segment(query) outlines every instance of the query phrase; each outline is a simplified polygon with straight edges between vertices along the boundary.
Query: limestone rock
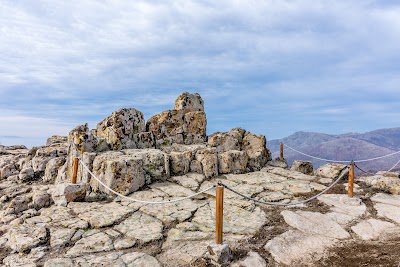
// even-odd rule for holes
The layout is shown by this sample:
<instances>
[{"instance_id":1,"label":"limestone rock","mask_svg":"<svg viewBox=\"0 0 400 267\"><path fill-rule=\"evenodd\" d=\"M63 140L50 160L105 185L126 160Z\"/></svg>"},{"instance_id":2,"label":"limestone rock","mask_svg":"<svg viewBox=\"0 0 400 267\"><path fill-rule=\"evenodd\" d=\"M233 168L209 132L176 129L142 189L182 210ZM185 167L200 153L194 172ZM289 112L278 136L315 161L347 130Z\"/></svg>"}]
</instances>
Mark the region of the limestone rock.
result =
<instances>
[{"instance_id":1,"label":"limestone rock","mask_svg":"<svg viewBox=\"0 0 400 267\"><path fill-rule=\"evenodd\" d=\"M50 228L50 246L54 248L55 247L61 247L65 246L68 242L70 242L72 238L76 232L76 229L62 228Z\"/></svg>"},{"instance_id":2,"label":"limestone rock","mask_svg":"<svg viewBox=\"0 0 400 267\"><path fill-rule=\"evenodd\" d=\"M97 124L96 130L96 134L98 138L104 138L111 148L113 150L120 150L126 148L135 148L137 147L133 139L133 135L140 133L145 131L145 123L143 113L133 108L124 108L112 113L112 115L104 119L104 120Z\"/></svg>"},{"instance_id":3,"label":"limestone rock","mask_svg":"<svg viewBox=\"0 0 400 267\"><path fill-rule=\"evenodd\" d=\"M74 267L74 265L72 259L68 258L52 258L54 259L50 259L45 262L44 267Z\"/></svg>"},{"instance_id":4,"label":"limestone rock","mask_svg":"<svg viewBox=\"0 0 400 267\"><path fill-rule=\"evenodd\" d=\"M135 211L131 208L127 207L114 202L108 203L99 203L73 202L68 204L68 208L70 208L77 216L83 220L89 222L90 226L96 228L100 228L110 226L119 221L126 216Z\"/></svg>"},{"instance_id":5,"label":"limestone rock","mask_svg":"<svg viewBox=\"0 0 400 267\"><path fill-rule=\"evenodd\" d=\"M334 163L329 163L327 164L326 164L317 169L314 173L314 175L325 178L330 178L334 179L338 178L341 173L347 166L342 164Z\"/></svg>"},{"instance_id":6,"label":"limestone rock","mask_svg":"<svg viewBox=\"0 0 400 267\"><path fill-rule=\"evenodd\" d=\"M143 167L143 160L144 159L129 155L124 155L120 152L109 152L98 155L94 160L93 165L93 173L105 184L110 188L122 194L126 195L135 191L142 187L145 183L145 175ZM108 193L108 189L99 184L97 180L91 179L90 185L91 185L93 191L98 191Z\"/></svg>"},{"instance_id":7,"label":"limestone rock","mask_svg":"<svg viewBox=\"0 0 400 267\"><path fill-rule=\"evenodd\" d=\"M68 139L68 144L72 144L72 151L76 152L75 156L70 153L68 159L71 160L71 156L73 157L78 156L78 152L80 153L87 152L91 152L95 151L98 144L98 142L96 138L90 132L87 124L83 124L85 125L80 125L76 127L69 132Z\"/></svg>"},{"instance_id":8,"label":"limestone rock","mask_svg":"<svg viewBox=\"0 0 400 267\"><path fill-rule=\"evenodd\" d=\"M205 256L205 258L210 259L212 264L224 266L226 266L229 264L233 257L232 253L228 245L226 244L212 244L207 247L208 251Z\"/></svg>"},{"instance_id":9,"label":"limestone rock","mask_svg":"<svg viewBox=\"0 0 400 267\"><path fill-rule=\"evenodd\" d=\"M217 152L215 148L207 148L197 151L195 158L200 162L202 166L203 172L206 178L208 178L219 175L218 174L218 161Z\"/></svg>"},{"instance_id":10,"label":"limestone rock","mask_svg":"<svg viewBox=\"0 0 400 267\"><path fill-rule=\"evenodd\" d=\"M257 171L262 169L266 165L267 161L271 160L271 153L267 150L266 145L266 139L264 135L255 134L249 133L251 132L246 132L245 136L244 134L242 149L244 151L248 154L249 158L248 167L251 171Z\"/></svg>"},{"instance_id":11,"label":"limestone rock","mask_svg":"<svg viewBox=\"0 0 400 267\"><path fill-rule=\"evenodd\" d=\"M67 154L67 144L56 144L48 146L37 148L35 155L32 160L32 166L34 171L37 172L44 172L46 168L47 163L53 158L60 157L65 157Z\"/></svg>"},{"instance_id":12,"label":"limestone rock","mask_svg":"<svg viewBox=\"0 0 400 267\"><path fill-rule=\"evenodd\" d=\"M165 181L170 175L170 159L169 155L157 149L131 149L129 150L123 150L123 153L128 156L132 156L135 158L139 158L143 160L143 168L145 175L146 183L149 184L153 182L160 181Z\"/></svg>"},{"instance_id":13,"label":"limestone rock","mask_svg":"<svg viewBox=\"0 0 400 267\"><path fill-rule=\"evenodd\" d=\"M56 228L61 228L61 227L73 229L84 229L88 228L88 223L85 221L78 218L73 214L71 210L65 207L61 206L57 206L53 205L48 208L41 209L41 215L27 219L27 223L32 224L37 224L41 225L43 224L47 224L51 227Z\"/></svg>"},{"instance_id":14,"label":"limestone rock","mask_svg":"<svg viewBox=\"0 0 400 267\"><path fill-rule=\"evenodd\" d=\"M24 211L29 209L29 203L31 202L32 198L32 196L30 195L20 195L22 196L17 196L12 200L8 206L5 211L5 215L16 214L17 214Z\"/></svg>"},{"instance_id":15,"label":"limestone rock","mask_svg":"<svg viewBox=\"0 0 400 267\"><path fill-rule=\"evenodd\" d=\"M325 250L334 246L338 241L335 239L320 235L315 235L295 230L290 230L267 242L265 246L265 250L269 251L276 262L290 266L297 266L310 265L322 258Z\"/></svg>"},{"instance_id":16,"label":"limestone rock","mask_svg":"<svg viewBox=\"0 0 400 267\"><path fill-rule=\"evenodd\" d=\"M364 221L362 221L356 225L351 227L352 230L363 240L369 240L384 239L382 238L384 234L388 234L394 231L398 228L395 224L379 220L373 219L372 218Z\"/></svg>"},{"instance_id":17,"label":"limestone rock","mask_svg":"<svg viewBox=\"0 0 400 267\"><path fill-rule=\"evenodd\" d=\"M185 114L189 112L198 111L204 111L204 102L200 94L196 93L192 94L187 92L185 92L180 95L179 95L175 101L174 110L183 110Z\"/></svg>"},{"instance_id":18,"label":"limestone rock","mask_svg":"<svg viewBox=\"0 0 400 267\"><path fill-rule=\"evenodd\" d=\"M146 124L146 131L152 132L156 141L156 147L158 148L170 145L174 143L180 144L184 144L184 114L182 110L168 110L155 115L148 120Z\"/></svg>"},{"instance_id":19,"label":"limestone rock","mask_svg":"<svg viewBox=\"0 0 400 267\"><path fill-rule=\"evenodd\" d=\"M85 237L78 241L71 249L67 251L66 255L69 256L79 256L83 254L101 252L105 252L113 250L114 246L113 245L112 239L107 235L101 232L94 234L87 237Z\"/></svg>"},{"instance_id":20,"label":"limestone rock","mask_svg":"<svg viewBox=\"0 0 400 267\"><path fill-rule=\"evenodd\" d=\"M141 133L133 134L133 140L135 144L137 149L155 148L156 144L155 138L152 132L139 132Z\"/></svg>"},{"instance_id":21,"label":"limestone rock","mask_svg":"<svg viewBox=\"0 0 400 267\"><path fill-rule=\"evenodd\" d=\"M30 181L34 179L34 175L35 175L34 171L32 167L26 167L28 168L23 168L20 172L18 176L20 181L22 182L26 182Z\"/></svg>"},{"instance_id":22,"label":"limestone rock","mask_svg":"<svg viewBox=\"0 0 400 267\"><path fill-rule=\"evenodd\" d=\"M34 191L32 198L32 203L34 208L38 210L42 208L50 206L51 202L51 195L46 192L37 190L39 191Z\"/></svg>"},{"instance_id":23,"label":"limestone rock","mask_svg":"<svg viewBox=\"0 0 400 267\"><path fill-rule=\"evenodd\" d=\"M56 144L63 144L68 142L68 137L66 136L59 136L55 135L53 136L52 136L47 139L46 146L48 146Z\"/></svg>"},{"instance_id":24,"label":"limestone rock","mask_svg":"<svg viewBox=\"0 0 400 267\"><path fill-rule=\"evenodd\" d=\"M266 267L267 265L266 261L256 252L252 251L249 251L247 255L244 259L237 262L231 265L231 267Z\"/></svg>"},{"instance_id":25,"label":"limestone rock","mask_svg":"<svg viewBox=\"0 0 400 267\"><path fill-rule=\"evenodd\" d=\"M297 171L308 175L312 175L313 173L313 164L310 162L308 161L296 160L292 163L291 170L293 171Z\"/></svg>"},{"instance_id":26,"label":"limestone rock","mask_svg":"<svg viewBox=\"0 0 400 267\"><path fill-rule=\"evenodd\" d=\"M144 243L151 242L149 241L157 240L162 238L162 233L163 227L162 222L155 218L138 211L136 212L123 222L120 224L114 227L114 229L122 233L128 237L137 239Z\"/></svg>"},{"instance_id":27,"label":"limestone rock","mask_svg":"<svg viewBox=\"0 0 400 267\"><path fill-rule=\"evenodd\" d=\"M218 152L225 152L231 150L239 150L240 152L243 143L243 139L244 135L246 132L244 129L240 128L234 128L228 132L224 133L219 132L212 134L208 137L208 143L211 147L215 147Z\"/></svg>"},{"instance_id":28,"label":"limestone rock","mask_svg":"<svg viewBox=\"0 0 400 267\"><path fill-rule=\"evenodd\" d=\"M218 161L219 173L221 174L225 174L232 173L236 174L245 173L248 162L249 159L247 153L243 151L233 150L230 151L222 152L218 154Z\"/></svg>"},{"instance_id":29,"label":"limestone rock","mask_svg":"<svg viewBox=\"0 0 400 267\"><path fill-rule=\"evenodd\" d=\"M14 163L10 163L6 164L2 165L4 166L0 166L0 179L5 179L13 175L16 175L20 172L17 169L17 168Z\"/></svg>"},{"instance_id":30,"label":"limestone rock","mask_svg":"<svg viewBox=\"0 0 400 267\"><path fill-rule=\"evenodd\" d=\"M365 182L366 184L375 188L381 189L387 191L391 192L390 193L399 195L400 193L400 180L398 177L388 176L378 175L374 175L376 176L365 176L357 177L357 180L360 181Z\"/></svg>"},{"instance_id":31,"label":"limestone rock","mask_svg":"<svg viewBox=\"0 0 400 267\"><path fill-rule=\"evenodd\" d=\"M121 258L126 265L128 267L133 267L137 266L146 267L161 267L160 263L153 257L144 253L138 252L131 252L122 256Z\"/></svg>"},{"instance_id":32,"label":"limestone rock","mask_svg":"<svg viewBox=\"0 0 400 267\"><path fill-rule=\"evenodd\" d=\"M398 195L393 195L382 193L377 193L379 194L375 194L371 199L374 203L375 202L386 204L387 204L400 207L400 196Z\"/></svg>"},{"instance_id":33,"label":"limestone rock","mask_svg":"<svg viewBox=\"0 0 400 267\"><path fill-rule=\"evenodd\" d=\"M183 152L171 152L170 157L170 166L171 174L174 175L183 175L189 172L191 160L193 159L193 155L191 151L187 151Z\"/></svg>"},{"instance_id":34,"label":"limestone rock","mask_svg":"<svg viewBox=\"0 0 400 267\"><path fill-rule=\"evenodd\" d=\"M331 211L341 213L351 216L354 220L355 219L364 215L367 209L366 205L361 201L361 199L356 197L350 198L346 195L340 194L325 194L318 197L318 200L322 202L327 205L332 206Z\"/></svg>"},{"instance_id":35,"label":"limestone rock","mask_svg":"<svg viewBox=\"0 0 400 267\"><path fill-rule=\"evenodd\" d=\"M346 239L350 237L349 233L344 230L340 225L327 216L323 214L317 212L299 211L295 212L287 210L281 212L282 215L287 223L291 226L305 233L313 235L317 234L323 236L330 238L339 239Z\"/></svg>"},{"instance_id":36,"label":"limestone rock","mask_svg":"<svg viewBox=\"0 0 400 267\"><path fill-rule=\"evenodd\" d=\"M64 183L56 185L52 191L52 198L55 204L61 206L65 206L70 202L79 201L83 201L84 200L86 196L86 192L88 189L88 185L86 184L77 184L67 183Z\"/></svg>"},{"instance_id":37,"label":"limestone rock","mask_svg":"<svg viewBox=\"0 0 400 267\"><path fill-rule=\"evenodd\" d=\"M377 215L381 217L384 217L394 221L400 224L400 207L392 205L380 203L376 203L375 202L374 207L377 211Z\"/></svg>"},{"instance_id":38,"label":"limestone rock","mask_svg":"<svg viewBox=\"0 0 400 267\"><path fill-rule=\"evenodd\" d=\"M189 145L191 144L204 143L206 140L206 128L207 124L206 113L203 111L196 111L194 112L189 112L184 115L184 122L183 126L184 136L184 143Z\"/></svg>"},{"instance_id":39,"label":"limestone rock","mask_svg":"<svg viewBox=\"0 0 400 267\"><path fill-rule=\"evenodd\" d=\"M277 158L274 160L268 161L267 164L268 166L281 168L285 169L288 168L288 164L286 159L280 160L282 159Z\"/></svg>"},{"instance_id":40,"label":"limestone rock","mask_svg":"<svg viewBox=\"0 0 400 267\"><path fill-rule=\"evenodd\" d=\"M180 185L184 187L188 188L192 190L197 190L202 182L205 180L205 176L203 174L195 173L187 173L187 174L180 176L175 176L171 177L171 180Z\"/></svg>"},{"instance_id":41,"label":"limestone rock","mask_svg":"<svg viewBox=\"0 0 400 267\"><path fill-rule=\"evenodd\" d=\"M58 171L65 163L66 160L65 157L56 157L58 158L54 158L50 159L46 165L45 169L45 173L43 179L43 181L48 182L53 182L55 181L57 177Z\"/></svg>"},{"instance_id":42,"label":"limestone rock","mask_svg":"<svg viewBox=\"0 0 400 267\"><path fill-rule=\"evenodd\" d=\"M28 224L24 224L20 225L13 225L9 231L9 239L8 244L10 247L12 249L20 252L27 251L45 242L47 238L47 232L45 227L40 225Z\"/></svg>"}]
</instances>

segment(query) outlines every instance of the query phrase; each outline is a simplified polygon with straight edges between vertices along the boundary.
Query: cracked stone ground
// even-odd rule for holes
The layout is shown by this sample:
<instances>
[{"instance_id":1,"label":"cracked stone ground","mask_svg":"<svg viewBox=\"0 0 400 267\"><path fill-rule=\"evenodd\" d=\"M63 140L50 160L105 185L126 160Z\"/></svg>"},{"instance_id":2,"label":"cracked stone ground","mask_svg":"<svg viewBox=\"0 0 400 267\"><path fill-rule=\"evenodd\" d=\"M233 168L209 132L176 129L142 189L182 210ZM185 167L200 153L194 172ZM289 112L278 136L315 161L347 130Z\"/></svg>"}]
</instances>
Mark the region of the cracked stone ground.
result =
<instances>
[{"instance_id":1,"label":"cracked stone ground","mask_svg":"<svg viewBox=\"0 0 400 267\"><path fill-rule=\"evenodd\" d=\"M5 266L160 266L211 266L203 256L207 253L207 246L214 243L215 207L215 190L211 190L193 199L162 205L155 205L130 202L120 198L108 199L101 202L71 202L65 207L55 205L37 210L29 204L34 192L48 190L51 185L21 184L7 180L0 182L3 212L0 227L0 258ZM360 182L354 198L347 198L344 184L338 184L326 194L305 205L287 208L256 205L225 189L224 210L224 241L231 247L234 257L233 266L249 266L257 260L257 266L364 266L368 263L372 266L396 266L400 263L398 246L400 242L400 196L383 193ZM220 180L236 190L260 200L287 203L314 195L326 188L326 181L320 178L278 168L269 167L257 172L236 175L232 174L207 180L200 174L190 174L171 178L167 181L152 184L144 190L130 194L132 198L151 201L163 201L187 196L206 188ZM8 214L7 210L26 204L26 209ZM349 248L352 253L344 254Z\"/></svg>"}]
</instances>

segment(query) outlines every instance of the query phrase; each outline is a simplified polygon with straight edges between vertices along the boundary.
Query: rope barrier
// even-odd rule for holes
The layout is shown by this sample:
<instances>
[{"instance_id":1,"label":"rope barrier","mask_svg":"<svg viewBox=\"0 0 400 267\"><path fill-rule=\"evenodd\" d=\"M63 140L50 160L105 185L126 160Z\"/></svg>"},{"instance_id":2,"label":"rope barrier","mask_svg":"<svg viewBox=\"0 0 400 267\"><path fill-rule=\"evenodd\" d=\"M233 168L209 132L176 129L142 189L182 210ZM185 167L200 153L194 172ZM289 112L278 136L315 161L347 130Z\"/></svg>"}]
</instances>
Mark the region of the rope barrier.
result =
<instances>
[{"instance_id":1,"label":"rope barrier","mask_svg":"<svg viewBox=\"0 0 400 267\"><path fill-rule=\"evenodd\" d=\"M298 153L311 158L319 160L328 162L345 163L350 163L353 161L345 160L336 160L326 159L318 157L313 156L300 151L295 149L291 147L286 144L283 144L283 145L292 150ZM400 151L398 151L386 155L368 159L357 160L353 160L354 163L358 162L358 163L362 162L366 162L380 159L392 156L400 153Z\"/></svg>"},{"instance_id":2,"label":"rope barrier","mask_svg":"<svg viewBox=\"0 0 400 267\"><path fill-rule=\"evenodd\" d=\"M399 165L400 161L399 159L395 164L395 165L390 168L390 169L386 171L382 171L382 174L387 173L393 170L395 167ZM366 174L375 175L374 173L368 172L360 168L360 167L355 164L355 167L361 171Z\"/></svg>"},{"instance_id":3,"label":"rope barrier","mask_svg":"<svg viewBox=\"0 0 400 267\"><path fill-rule=\"evenodd\" d=\"M284 204L286 203L267 202L252 198L252 197L243 194L237 191L222 183L219 183L227 189L238 195L247 199L254 202L266 205L273 206L292 206L297 205L304 204L322 195L328 191L329 190L342 179L345 175L349 173L349 167L347 166L345 170L343 170L340 176L328 187L321 192L316 195L312 197L302 201L289 203Z\"/></svg>"},{"instance_id":4,"label":"rope barrier","mask_svg":"<svg viewBox=\"0 0 400 267\"><path fill-rule=\"evenodd\" d=\"M89 174L103 186L110 191L116 195L129 201L130 201L147 204L167 204L174 203L186 200L194 197L204 193L216 187L215 186L215 185L189 196L177 199L165 201L147 201L130 198L115 191L103 183L99 178L94 175L84 163L80 160L79 161L85 170L89 172Z\"/></svg>"}]
</instances>

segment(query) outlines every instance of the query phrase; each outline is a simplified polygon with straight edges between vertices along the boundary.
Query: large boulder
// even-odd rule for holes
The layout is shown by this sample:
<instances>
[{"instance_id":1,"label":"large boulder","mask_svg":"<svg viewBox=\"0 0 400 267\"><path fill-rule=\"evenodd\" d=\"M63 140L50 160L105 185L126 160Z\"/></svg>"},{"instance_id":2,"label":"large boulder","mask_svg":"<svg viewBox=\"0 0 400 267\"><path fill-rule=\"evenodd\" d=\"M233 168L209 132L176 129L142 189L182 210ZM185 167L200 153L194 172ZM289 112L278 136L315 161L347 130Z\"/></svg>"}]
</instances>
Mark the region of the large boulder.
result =
<instances>
[{"instance_id":1,"label":"large boulder","mask_svg":"<svg viewBox=\"0 0 400 267\"><path fill-rule=\"evenodd\" d=\"M246 172L246 168L248 163L248 156L246 152L242 151L234 150L229 151L223 152L218 154L218 164L219 172L220 174L224 174L233 173L238 174Z\"/></svg>"},{"instance_id":2,"label":"large boulder","mask_svg":"<svg viewBox=\"0 0 400 267\"><path fill-rule=\"evenodd\" d=\"M218 152L224 152L232 150L241 150L242 145L243 141L243 138L246 132L244 129L240 128L235 128L225 133L218 132L208 136L208 143L211 147L215 147L216 148Z\"/></svg>"},{"instance_id":3,"label":"large boulder","mask_svg":"<svg viewBox=\"0 0 400 267\"><path fill-rule=\"evenodd\" d=\"M218 176L218 161L217 150L214 148L207 148L197 151L197 152L195 156L197 161L199 161L201 164L203 172L206 178L215 177L213 176Z\"/></svg>"},{"instance_id":4,"label":"large boulder","mask_svg":"<svg viewBox=\"0 0 400 267\"><path fill-rule=\"evenodd\" d=\"M46 146L49 146L55 144L60 144L67 143L68 141L68 137L66 136L61 136L55 135L53 136L48 138L46 144Z\"/></svg>"},{"instance_id":5,"label":"large boulder","mask_svg":"<svg viewBox=\"0 0 400 267\"><path fill-rule=\"evenodd\" d=\"M143 113L133 108L122 108L117 111L113 112L112 115L104 119L104 120L97 124L96 130L96 134L98 138L103 138L108 143L112 150L119 150L127 148L137 148L136 144L133 139L134 135L145 131L145 123Z\"/></svg>"},{"instance_id":6,"label":"large boulder","mask_svg":"<svg viewBox=\"0 0 400 267\"><path fill-rule=\"evenodd\" d=\"M186 113L196 111L204 111L204 102L200 95L201 94L196 93L192 94L187 92L185 92L180 95L179 95L175 101L174 110L183 110L185 114Z\"/></svg>"},{"instance_id":7,"label":"large boulder","mask_svg":"<svg viewBox=\"0 0 400 267\"><path fill-rule=\"evenodd\" d=\"M70 202L78 201L82 201L84 200L86 196L86 192L88 189L88 185L83 183L79 184L66 183L62 183L55 186L52 191L52 198L55 204L59 206L65 206Z\"/></svg>"},{"instance_id":8,"label":"large boulder","mask_svg":"<svg viewBox=\"0 0 400 267\"><path fill-rule=\"evenodd\" d=\"M317 169L314 173L314 175L325 178L329 178L334 179L338 178L341 173L347 166L342 164L334 163L329 163L327 164L326 164Z\"/></svg>"},{"instance_id":9,"label":"large boulder","mask_svg":"<svg viewBox=\"0 0 400 267\"><path fill-rule=\"evenodd\" d=\"M56 157L58 158L53 158L48 161L46 165L45 172L45 174L43 178L43 181L48 182L54 182L57 177L58 173L58 170L65 164L66 158L64 157Z\"/></svg>"},{"instance_id":10,"label":"large boulder","mask_svg":"<svg viewBox=\"0 0 400 267\"><path fill-rule=\"evenodd\" d=\"M311 162L307 161L298 160L294 160L294 162L293 162L290 170L295 171L301 172L305 174L312 175L313 173L313 165Z\"/></svg>"},{"instance_id":11,"label":"large boulder","mask_svg":"<svg viewBox=\"0 0 400 267\"><path fill-rule=\"evenodd\" d=\"M146 131L151 132L154 136L156 147L159 148L173 144L188 144L201 143L206 141L206 123L207 125L206 115L204 111L203 101L199 94L182 93L177 99L173 110L167 110L155 115L148 120L146 126Z\"/></svg>"},{"instance_id":12,"label":"large boulder","mask_svg":"<svg viewBox=\"0 0 400 267\"><path fill-rule=\"evenodd\" d=\"M107 152L97 156L93 162L93 172L95 176L107 186L113 190L122 194L127 195L140 189L145 183L145 173L143 167L144 163L142 158L129 155L125 155L121 152ZM93 191L101 191L99 192L109 193L109 190L103 186L95 179L91 179L90 184Z\"/></svg>"},{"instance_id":13,"label":"large boulder","mask_svg":"<svg viewBox=\"0 0 400 267\"><path fill-rule=\"evenodd\" d=\"M243 141L242 150L246 152L249 158L248 164L248 168L252 171L256 171L260 170L265 166L267 162L271 160L271 155L270 151L266 147L266 139L264 135L257 134L253 134L247 131L244 136Z\"/></svg>"}]
</instances>

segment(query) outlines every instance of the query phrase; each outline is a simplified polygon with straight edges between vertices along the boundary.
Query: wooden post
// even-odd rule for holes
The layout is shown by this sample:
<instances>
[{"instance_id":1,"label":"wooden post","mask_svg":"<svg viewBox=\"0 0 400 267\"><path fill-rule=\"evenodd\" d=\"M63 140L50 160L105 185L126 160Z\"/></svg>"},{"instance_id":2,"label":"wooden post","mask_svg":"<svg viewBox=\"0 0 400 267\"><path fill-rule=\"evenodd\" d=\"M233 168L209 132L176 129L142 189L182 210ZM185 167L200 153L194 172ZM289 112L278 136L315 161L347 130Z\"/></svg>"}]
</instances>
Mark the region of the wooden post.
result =
<instances>
[{"instance_id":1,"label":"wooden post","mask_svg":"<svg viewBox=\"0 0 400 267\"><path fill-rule=\"evenodd\" d=\"M283 145L284 144L280 143L280 160L284 160L284 156Z\"/></svg>"},{"instance_id":2,"label":"wooden post","mask_svg":"<svg viewBox=\"0 0 400 267\"><path fill-rule=\"evenodd\" d=\"M354 162L352 162L350 166L350 168L348 176L348 197L352 198L353 197L354 181Z\"/></svg>"},{"instance_id":3,"label":"wooden post","mask_svg":"<svg viewBox=\"0 0 400 267\"><path fill-rule=\"evenodd\" d=\"M220 185L218 185L216 189L216 243L218 244L222 244L223 234L223 205L224 191L224 187Z\"/></svg>"},{"instance_id":4,"label":"wooden post","mask_svg":"<svg viewBox=\"0 0 400 267\"><path fill-rule=\"evenodd\" d=\"M76 184L77 180L77 175L79 160L76 156L76 158L74 158L73 166L73 170L71 182L72 184Z\"/></svg>"}]
</instances>

